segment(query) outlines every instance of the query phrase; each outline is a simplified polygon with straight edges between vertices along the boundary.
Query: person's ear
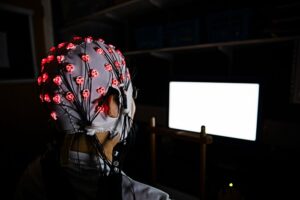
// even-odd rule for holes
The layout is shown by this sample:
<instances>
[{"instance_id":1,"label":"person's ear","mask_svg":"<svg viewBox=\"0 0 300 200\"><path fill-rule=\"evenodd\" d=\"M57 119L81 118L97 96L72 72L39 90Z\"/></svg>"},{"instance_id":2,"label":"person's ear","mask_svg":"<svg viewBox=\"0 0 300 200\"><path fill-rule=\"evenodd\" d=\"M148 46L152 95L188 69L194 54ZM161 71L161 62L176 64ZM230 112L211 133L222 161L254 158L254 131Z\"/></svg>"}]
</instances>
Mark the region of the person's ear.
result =
<instances>
[{"instance_id":1,"label":"person's ear","mask_svg":"<svg viewBox=\"0 0 300 200\"><path fill-rule=\"evenodd\" d=\"M116 95L112 94L108 96L107 100L108 110L107 114L109 117L116 118L119 116L119 105L118 100Z\"/></svg>"}]
</instances>

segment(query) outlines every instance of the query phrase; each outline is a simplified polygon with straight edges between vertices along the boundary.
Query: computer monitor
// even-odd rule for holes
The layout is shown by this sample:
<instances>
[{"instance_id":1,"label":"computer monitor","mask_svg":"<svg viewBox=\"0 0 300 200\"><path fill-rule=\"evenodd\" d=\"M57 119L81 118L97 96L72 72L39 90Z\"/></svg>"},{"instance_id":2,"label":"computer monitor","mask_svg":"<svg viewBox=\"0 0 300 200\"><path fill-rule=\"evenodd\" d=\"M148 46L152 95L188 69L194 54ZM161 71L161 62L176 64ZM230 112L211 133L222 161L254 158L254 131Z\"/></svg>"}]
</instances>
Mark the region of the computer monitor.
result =
<instances>
[{"instance_id":1,"label":"computer monitor","mask_svg":"<svg viewBox=\"0 0 300 200\"><path fill-rule=\"evenodd\" d=\"M260 87L259 83L233 82L191 82L171 81L169 84L169 97L168 120L168 124L169 128L196 132L200 132L201 126L204 125L208 134L225 137L251 141L256 141L257 136L258 114L259 109Z\"/></svg>"}]
</instances>

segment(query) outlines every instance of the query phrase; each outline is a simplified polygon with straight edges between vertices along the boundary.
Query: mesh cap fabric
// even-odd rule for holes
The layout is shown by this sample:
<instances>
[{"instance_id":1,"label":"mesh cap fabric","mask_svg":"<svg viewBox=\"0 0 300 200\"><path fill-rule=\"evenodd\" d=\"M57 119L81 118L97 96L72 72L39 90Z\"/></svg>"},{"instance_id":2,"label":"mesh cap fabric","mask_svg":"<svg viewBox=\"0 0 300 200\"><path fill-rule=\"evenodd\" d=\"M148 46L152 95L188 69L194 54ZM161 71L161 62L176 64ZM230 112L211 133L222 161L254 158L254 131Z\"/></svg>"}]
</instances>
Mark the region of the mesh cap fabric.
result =
<instances>
[{"instance_id":1,"label":"mesh cap fabric","mask_svg":"<svg viewBox=\"0 0 300 200\"><path fill-rule=\"evenodd\" d=\"M99 131L109 131L112 137L118 133L122 133L122 139L126 138L130 128L126 119L133 115L133 111L132 107L133 101L132 95L133 91L129 70L126 66L125 58L120 51L110 44L106 44L102 39L95 39L91 37L74 37L71 41L61 43L50 49L47 57L42 59L40 73L37 79L40 91L40 100L48 109L49 115L55 122L59 130L65 133L70 134L81 132L89 135L93 135ZM109 108L106 102L107 96L113 92L116 93L118 98L119 112L119 116L115 118L109 116L108 113Z\"/></svg>"}]
</instances>

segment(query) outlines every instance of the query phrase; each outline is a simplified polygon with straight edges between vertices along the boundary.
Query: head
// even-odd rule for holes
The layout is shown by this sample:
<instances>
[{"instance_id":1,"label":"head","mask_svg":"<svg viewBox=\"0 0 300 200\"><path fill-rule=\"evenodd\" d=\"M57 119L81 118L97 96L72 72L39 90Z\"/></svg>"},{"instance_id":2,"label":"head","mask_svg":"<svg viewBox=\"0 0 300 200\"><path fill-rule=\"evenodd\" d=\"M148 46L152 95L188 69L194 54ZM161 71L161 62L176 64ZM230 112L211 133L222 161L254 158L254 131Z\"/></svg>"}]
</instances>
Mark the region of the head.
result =
<instances>
[{"instance_id":1,"label":"head","mask_svg":"<svg viewBox=\"0 0 300 200\"><path fill-rule=\"evenodd\" d=\"M42 59L40 74L37 81L40 89L40 100L46 106L49 113L49 117L54 121L58 130L63 134L80 134L92 136L100 132L106 132L112 138L119 134L120 138L119 141L125 141L132 126L132 120L135 110L133 95L133 88L129 70L126 66L125 58L120 51L110 44L106 44L102 39L95 39L91 37L74 37L71 41L58 44L57 46L51 48L46 58Z\"/></svg>"}]
</instances>

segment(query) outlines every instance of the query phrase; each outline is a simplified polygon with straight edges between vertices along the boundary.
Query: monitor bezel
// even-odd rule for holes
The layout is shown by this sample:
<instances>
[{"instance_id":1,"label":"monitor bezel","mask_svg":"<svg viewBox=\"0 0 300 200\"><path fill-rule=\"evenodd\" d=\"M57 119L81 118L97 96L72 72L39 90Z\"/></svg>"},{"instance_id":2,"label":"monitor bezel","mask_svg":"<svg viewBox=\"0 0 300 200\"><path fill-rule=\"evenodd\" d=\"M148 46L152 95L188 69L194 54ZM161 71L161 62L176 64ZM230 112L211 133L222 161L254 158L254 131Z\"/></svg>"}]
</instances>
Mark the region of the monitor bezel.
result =
<instances>
[{"instance_id":1,"label":"monitor bezel","mask_svg":"<svg viewBox=\"0 0 300 200\"><path fill-rule=\"evenodd\" d=\"M250 143L261 143L262 139L263 119L262 105L263 99L263 82L261 81L249 79L243 79L217 80L210 80L204 79L206 80L169 80L168 91L168 95L167 116L167 127L175 131L185 131L185 130L170 128L169 123L169 110L170 86L170 82L199 82L220 83L247 83L258 84L259 86L257 115L256 134L256 139L254 140L250 140L235 138L222 136L220 135L210 135L213 137L214 143L229 143L238 145L242 145ZM188 132L193 132L191 131L186 131Z\"/></svg>"}]
</instances>

